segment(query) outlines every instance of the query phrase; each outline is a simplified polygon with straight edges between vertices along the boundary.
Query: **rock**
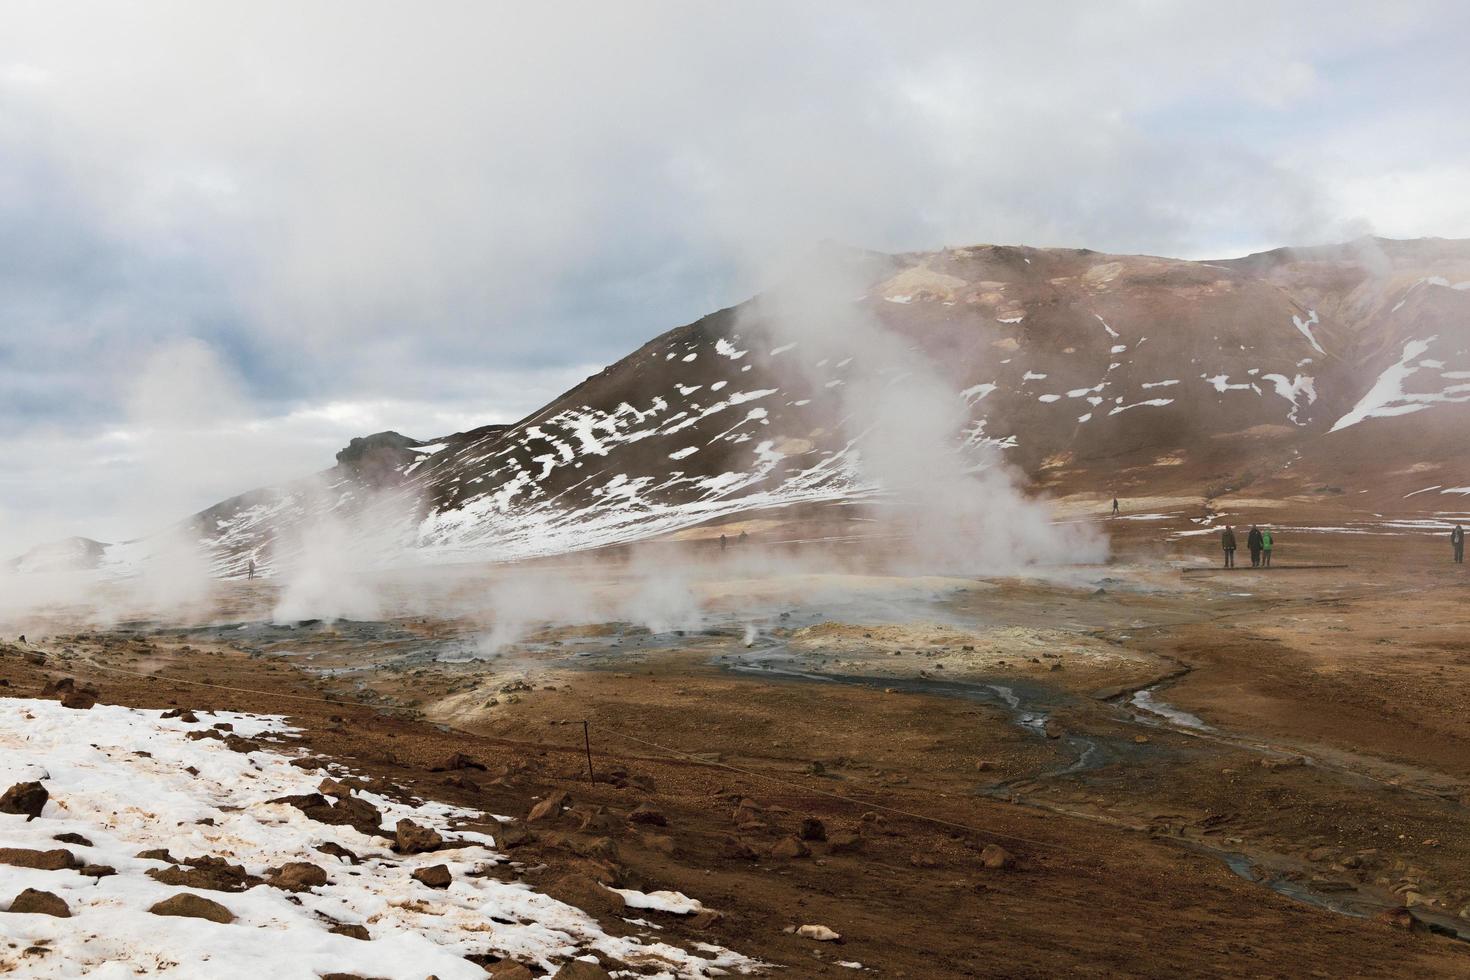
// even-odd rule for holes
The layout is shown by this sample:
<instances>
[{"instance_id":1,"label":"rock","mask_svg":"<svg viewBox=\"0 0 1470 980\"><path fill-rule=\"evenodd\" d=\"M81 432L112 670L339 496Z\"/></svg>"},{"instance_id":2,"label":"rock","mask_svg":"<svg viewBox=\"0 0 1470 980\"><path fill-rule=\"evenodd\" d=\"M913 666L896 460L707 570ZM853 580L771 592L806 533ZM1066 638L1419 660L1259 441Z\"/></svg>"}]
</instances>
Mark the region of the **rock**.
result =
<instances>
[{"instance_id":1,"label":"rock","mask_svg":"<svg viewBox=\"0 0 1470 980\"><path fill-rule=\"evenodd\" d=\"M834 942L842 940L840 934L822 924L807 924L799 927L795 933L801 937L821 942Z\"/></svg>"},{"instance_id":2,"label":"rock","mask_svg":"<svg viewBox=\"0 0 1470 980\"><path fill-rule=\"evenodd\" d=\"M756 860L759 855L749 844L738 838L731 836L726 836L723 840L721 846L721 855L726 858L740 860Z\"/></svg>"},{"instance_id":3,"label":"rock","mask_svg":"<svg viewBox=\"0 0 1470 980\"><path fill-rule=\"evenodd\" d=\"M92 843L89 839L79 834L72 832L68 832L56 835L52 838L59 842L73 844L90 847Z\"/></svg>"},{"instance_id":4,"label":"rock","mask_svg":"<svg viewBox=\"0 0 1470 980\"><path fill-rule=\"evenodd\" d=\"M318 792L324 796L340 800L351 798L351 788L331 777L324 777L318 787Z\"/></svg>"},{"instance_id":5,"label":"rock","mask_svg":"<svg viewBox=\"0 0 1470 980\"><path fill-rule=\"evenodd\" d=\"M98 689L89 684L68 693L61 700L62 706L70 709L87 710L93 707L97 702L100 696Z\"/></svg>"},{"instance_id":6,"label":"rock","mask_svg":"<svg viewBox=\"0 0 1470 980\"><path fill-rule=\"evenodd\" d=\"M452 880L452 876L446 865L441 864L415 870L411 875L413 879L431 888L441 889L448 888Z\"/></svg>"},{"instance_id":7,"label":"rock","mask_svg":"<svg viewBox=\"0 0 1470 980\"><path fill-rule=\"evenodd\" d=\"M863 839L858 835L846 832L838 832L831 835L828 840L829 852L833 854L850 854L859 853L863 847Z\"/></svg>"},{"instance_id":8,"label":"rock","mask_svg":"<svg viewBox=\"0 0 1470 980\"><path fill-rule=\"evenodd\" d=\"M1391 927L1413 932L1423 932L1428 928L1407 908L1384 909L1375 916L1375 920Z\"/></svg>"},{"instance_id":9,"label":"rock","mask_svg":"<svg viewBox=\"0 0 1470 980\"><path fill-rule=\"evenodd\" d=\"M336 923L328 931L333 934L364 941L370 941L372 937L367 929L360 924Z\"/></svg>"},{"instance_id":10,"label":"rock","mask_svg":"<svg viewBox=\"0 0 1470 980\"><path fill-rule=\"evenodd\" d=\"M497 846L508 849L514 848L530 841L533 837L523 823L517 820L508 820L500 825L499 829L493 836Z\"/></svg>"},{"instance_id":11,"label":"rock","mask_svg":"<svg viewBox=\"0 0 1470 980\"><path fill-rule=\"evenodd\" d=\"M669 823L666 815L645 801L639 804L629 815L628 820L633 823L663 827Z\"/></svg>"},{"instance_id":12,"label":"rock","mask_svg":"<svg viewBox=\"0 0 1470 980\"><path fill-rule=\"evenodd\" d=\"M716 910L707 908L701 910L688 920L688 924L698 930L707 930L712 928L724 919L724 914Z\"/></svg>"},{"instance_id":13,"label":"rock","mask_svg":"<svg viewBox=\"0 0 1470 980\"><path fill-rule=\"evenodd\" d=\"M1135 744L1149 744L1151 740L1148 735L1140 734L1134 736L1133 740Z\"/></svg>"},{"instance_id":14,"label":"rock","mask_svg":"<svg viewBox=\"0 0 1470 980\"><path fill-rule=\"evenodd\" d=\"M20 848L0 848L0 865L5 865L42 870L62 870L75 868L78 863L70 851L63 849L55 849L43 851Z\"/></svg>"},{"instance_id":15,"label":"rock","mask_svg":"<svg viewBox=\"0 0 1470 980\"><path fill-rule=\"evenodd\" d=\"M770 857L784 859L793 859L809 857L811 850L802 840L794 836L783 838L775 843L770 850Z\"/></svg>"},{"instance_id":16,"label":"rock","mask_svg":"<svg viewBox=\"0 0 1470 980\"><path fill-rule=\"evenodd\" d=\"M495 964L484 967L494 980L535 980L535 975L525 966L510 960L502 960Z\"/></svg>"},{"instance_id":17,"label":"rock","mask_svg":"<svg viewBox=\"0 0 1470 980\"><path fill-rule=\"evenodd\" d=\"M626 911L626 903L621 895L606 888L586 875L572 873L565 875L548 885L543 891L552 897L593 914L599 913L621 915Z\"/></svg>"},{"instance_id":18,"label":"rock","mask_svg":"<svg viewBox=\"0 0 1470 980\"><path fill-rule=\"evenodd\" d=\"M145 874L166 885L230 892L240 892L260 883L260 879L250 874L241 865L232 865L223 859L211 856L202 856L195 858L187 858L179 863L187 867L174 866L164 869L149 869Z\"/></svg>"},{"instance_id":19,"label":"rock","mask_svg":"<svg viewBox=\"0 0 1470 980\"><path fill-rule=\"evenodd\" d=\"M411 854L437 851L443 843L443 838L439 833L431 828L422 827L408 818L398 820L395 830L395 850L403 854Z\"/></svg>"},{"instance_id":20,"label":"rock","mask_svg":"<svg viewBox=\"0 0 1470 980\"><path fill-rule=\"evenodd\" d=\"M553 980L612 980L611 975L599 965L583 960L573 960L561 966L556 973L552 975Z\"/></svg>"},{"instance_id":21,"label":"rock","mask_svg":"<svg viewBox=\"0 0 1470 980\"><path fill-rule=\"evenodd\" d=\"M160 848L139 851L135 856L140 859L164 861L173 864L177 864L181 863L177 858L173 857L168 850Z\"/></svg>"},{"instance_id":22,"label":"rock","mask_svg":"<svg viewBox=\"0 0 1470 980\"><path fill-rule=\"evenodd\" d=\"M990 771L995 768L993 762L986 760L978 760L975 765L976 770L982 772Z\"/></svg>"},{"instance_id":23,"label":"rock","mask_svg":"<svg viewBox=\"0 0 1470 980\"><path fill-rule=\"evenodd\" d=\"M26 815L28 822L38 817L49 799L49 791L40 782L32 781L14 784L0 796L0 813Z\"/></svg>"},{"instance_id":24,"label":"rock","mask_svg":"<svg viewBox=\"0 0 1470 980\"><path fill-rule=\"evenodd\" d=\"M79 873L87 877L100 878L115 875L117 871L113 867L104 865L86 864L78 869Z\"/></svg>"},{"instance_id":25,"label":"rock","mask_svg":"<svg viewBox=\"0 0 1470 980\"><path fill-rule=\"evenodd\" d=\"M983 867L994 870L1011 868L1015 865L1015 857L997 844L988 844L981 850L980 857Z\"/></svg>"},{"instance_id":26,"label":"rock","mask_svg":"<svg viewBox=\"0 0 1470 980\"><path fill-rule=\"evenodd\" d=\"M69 693L75 689L75 680L70 677L65 677L55 680L48 680L44 685L41 692L43 697L50 697Z\"/></svg>"},{"instance_id":27,"label":"rock","mask_svg":"<svg viewBox=\"0 0 1470 980\"><path fill-rule=\"evenodd\" d=\"M430 771L439 772L472 769L482 771L487 771L487 766L462 753L455 752L440 762L430 767Z\"/></svg>"},{"instance_id":28,"label":"rock","mask_svg":"<svg viewBox=\"0 0 1470 980\"><path fill-rule=\"evenodd\" d=\"M527 823L533 823L541 820L554 818L559 815L562 809L567 803L570 795L564 791L556 791L533 806L527 818Z\"/></svg>"},{"instance_id":29,"label":"rock","mask_svg":"<svg viewBox=\"0 0 1470 980\"><path fill-rule=\"evenodd\" d=\"M1264 757L1259 760L1260 767L1270 770L1275 770L1305 766L1306 760L1300 757L1277 758L1273 757Z\"/></svg>"},{"instance_id":30,"label":"rock","mask_svg":"<svg viewBox=\"0 0 1470 980\"><path fill-rule=\"evenodd\" d=\"M69 907L62 898L50 892L27 888L23 891L11 902L8 912L15 913L42 914L62 918L69 918L71 914Z\"/></svg>"},{"instance_id":31,"label":"rock","mask_svg":"<svg viewBox=\"0 0 1470 980\"><path fill-rule=\"evenodd\" d=\"M910 865L916 868L925 869L930 869L938 867L939 863L935 858L930 855L918 852L915 852L910 855L909 860Z\"/></svg>"},{"instance_id":32,"label":"rock","mask_svg":"<svg viewBox=\"0 0 1470 980\"><path fill-rule=\"evenodd\" d=\"M173 896L155 904L148 909L150 913L163 916L178 916L205 919L216 923L227 924L233 922L235 917L225 906L200 896L185 892Z\"/></svg>"},{"instance_id":33,"label":"rock","mask_svg":"<svg viewBox=\"0 0 1470 980\"><path fill-rule=\"evenodd\" d=\"M605 807L599 806L589 807L584 805L574 808L571 812L579 818L579 830L586 832L605 834L621 829L621 821L611 814Z\"/></svg>"},{"instance_id":34,"label":"rock","mask_svg":"<svg viewBox=\"0 0 1470 980\"><path fill-rule=\"evenodd\" d=\"M280 889L295 892L327 884L328 878L325 870L314 864L307 862L288 862L266 881L269 885Z\"/></svg>"},{"instance_id":35,"label":"rock","mask_svg":"<svg viewBox=\"0 0 1470 980\"><path fill-rule=\"evenodd\" d=\"M332 805L320 792L302 795L277 798L268 802L292 805L301 810L309 819L332 826L350 826L369 836L381 834L382 815L378 808L358 797L343 798Z\"/></svg>"},{"instance_id":36,"label":"rock","mask_svg":"<svg viewBox=\"0 0 1470 980\"><path fill-rule=\"evenodd\" d=\"M314 848L319 852L345 860L353 865L361 864L360 859L355 853L343 846L334 842L326 842Z\"/></svg>"},{"instance_id":37,"label":"rock","mask_svg":"<svg viewBox=\"0 0 1470 980\"><path fill-rule=\"evenodd\" d=\"M813 817L806 817L801 824L797 836L804 841L814 841L819 842L828 840L825 825L820 819Z\"/></svg>"}]
</instances>

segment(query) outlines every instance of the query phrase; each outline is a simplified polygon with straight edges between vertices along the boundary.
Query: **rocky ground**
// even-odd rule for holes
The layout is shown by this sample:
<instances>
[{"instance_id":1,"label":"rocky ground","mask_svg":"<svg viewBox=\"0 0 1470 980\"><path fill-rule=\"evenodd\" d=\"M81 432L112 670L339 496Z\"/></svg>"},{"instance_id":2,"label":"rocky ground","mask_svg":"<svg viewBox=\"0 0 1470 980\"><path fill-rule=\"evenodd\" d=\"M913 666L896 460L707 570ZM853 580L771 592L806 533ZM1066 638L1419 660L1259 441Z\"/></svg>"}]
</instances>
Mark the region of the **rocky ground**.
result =
<instances>
[{"instance_id":1,"label":"rocky ground","mask_svg":"<svg viewBox=\"0 0 1470 980\"><path fill-rule=\"evenodd\" d=\"M654 633L621 622L539 623L489 655L470 641L485 625L465 616L397 616L386 622L261 626L272 585L258 582L225 594L214 629L144 624L98 631L56 621L0 657L7 713L91 715L120 706L190 710L200 722L149 721L185 732L260 716L243 756L311 777L279 796L320 794L324 776L379 812L375 830L317 824L307 805L267 804L273 820L350 835L381 877L380 904L354 898L340 859L281 853L233 833L162 863L118 853L118 877L177 872L181 888L226 907L247 927L273 920L241 897L274 892L368 932L366 947L417 930L478 970L549 972L584 954L609 971L694 973L634 955L657 943L714 969L769 968L788 976L846 975L859 969L895 976L1333 976L1470 975L1470 866L1470 629L1460 611L1470 581L1429 536L1283 530L1273 570L1207 571L1217 552L1197 507L1110 524L1117 556L1111 565L1025 580L919 579L846 564L697 583L711 616L700 629ZM575 942L509 956L511 925L469 935L435 903L471 908L502 883L528 887L588 913ZM405 857L392 818L413 820L443 836L485 834L473 853ZM84 872L29 870L13 891L49 892L86 917L71 889ZM214 893L188 858L241 866L243 890ZM58 953L11 941L12 969L54 972ZM283 891L288 856L324 869L330 880ZM0 814L9 847L66 801L60 785L39 821ZM1238 504L1231 518L1306 526L1289 507L1253 512ZM446 890L410 876L438 864L452 879ZM265 755L314 759L322 771L266 763ZM751 544L800 537L766 524ZM668 548L711 549L714 539L694 535Z\"/></svg>"}]
</instances>

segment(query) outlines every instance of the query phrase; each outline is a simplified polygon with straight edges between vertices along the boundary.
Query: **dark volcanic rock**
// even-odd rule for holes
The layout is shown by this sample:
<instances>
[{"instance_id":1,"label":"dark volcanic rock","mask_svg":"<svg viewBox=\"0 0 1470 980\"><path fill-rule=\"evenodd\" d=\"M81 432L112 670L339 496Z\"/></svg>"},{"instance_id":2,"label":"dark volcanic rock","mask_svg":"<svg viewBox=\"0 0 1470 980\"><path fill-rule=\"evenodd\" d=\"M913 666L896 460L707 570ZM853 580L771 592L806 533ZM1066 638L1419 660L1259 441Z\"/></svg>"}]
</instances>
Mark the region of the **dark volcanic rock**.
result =
<instances>
[{"instance_id":1,"label":"dark volcanic rock","mask_svg":"<svg viewBox=\"0 0 1470 980\"><path fill-rule=\"evenodd\" d=\"M49 798L49 791L39 782L31 781L13 785L0 796L0 813L23 814L27 816L27 822L39 816Z\"/></svg>"},{"instance_id":2,"label":"dark volcanic rock","mask_svg":"<svg viewBox=\"0 0 1470 980\"><path fill-rule=\"evenodd\" d=\"M203 856L194 858L186 858L180 864L164 869L149 869L145 874L166 885L230 892L240 892L260 883L261 879L248 873L242 866L231 864L223 859L211 856Z\"/></svg>"},{"instance_id":3,"label":"dark volcanic rock","mask_svg":"<svg viewBox=\"0 0 1470 980\"><path fill-rule=\"evenodd\" d=\"M216 923L227 924L233 922L235 917L225 906L208 899L189 893L181 893L152 905L148 910L152 914L166 916L179 916L205 919Z\"/></svg>"},{"instance_id":4,"label":"dark volcanic rock","mask_svg":"<svg viewBox=\"0 0 1470 980\"><path fill-rule=\"evenodd\" d=\"M288 862L268 878L267 883L274 887L289 891L304 891L327 884L328 876L322 868L308 862Z\"/></svg>"},{"instance_id":5,"label":"dark volcanic rock","mask_svg":"<svg viewBox=\"0 0 1470 980\"><path fill-rule=\"evenodd\" d=\"M441 864L415 870L410 877L431 888L440 889L448 888L452 881L452 876L447 867Z\"/></svg>"},{"instance_id":6,"label":"dark volcanic rock","mask_svg":"<svg viewBox=\"0 0 1470 980\"><path fill-rule=\"evenodd\" d=\"M12 913L20 913L43 914L61 918L69 918L71 914L69 907L62 898L50 892L32 889L24 889L11 903L8 911Z\"/></svg>"},{"instance_id":7,"label":"dark volcanic rock","mask_svg":"<svg viewBox=\"0 0 1470 980\"><path fill-rule=\"evenodd\" d=\"M398 820L395 830L395 850L404 854L431 852L439 849L444 843L442 836L435 830L421 826L408 818Z\"/></svg>"},{"instance_id":8,"label":"dark volcanic rock","mask_svg":"<svg viewBox=\"0 0 1470 980\"><path fill-rule=\"evenodd\" d=\"M0 848L0 865L5 865L42 870L63 870L77 867L78 863L70 851L63 849L55 849L43 851L20 848Z\"/></svg>"}]
</instances>

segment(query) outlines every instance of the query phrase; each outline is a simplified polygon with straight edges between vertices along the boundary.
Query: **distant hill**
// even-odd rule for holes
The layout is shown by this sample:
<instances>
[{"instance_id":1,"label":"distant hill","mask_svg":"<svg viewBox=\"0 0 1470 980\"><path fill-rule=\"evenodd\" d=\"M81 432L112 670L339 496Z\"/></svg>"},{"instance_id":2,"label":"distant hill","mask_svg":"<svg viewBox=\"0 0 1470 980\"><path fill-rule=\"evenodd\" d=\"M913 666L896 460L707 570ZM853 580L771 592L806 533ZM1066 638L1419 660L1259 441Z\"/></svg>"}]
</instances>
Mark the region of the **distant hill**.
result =
<instances>
[{"instance_id":1,"label":"distant hill","mask_svg":"<svg viewBox=\"0 0 1470 980\"><path fill-rule=\"evenodd\" d=\"M903 357L923 360L925 389L914 400L953 399L955 452L989 448L1050 493L1214 493L1248 484L1283 495L1349 482L1385 502L1470 485L1470 241L1368 239L1334 246L1276 250L1231 260L1191 261L1066 249L983 246L889 256L827 248L769 293L664 333L521 421L421 441L390 432L353 440L330 470L292 485L254 490L211 507L184 524L212 553L218 575L242 575L251 560L265 573L312 528L331 521L372 553L407 548L429 561L504 559L622 542L754 508L861 498L882 490L863 458L863 409L904 414L905 401L884 402L887 390L904 391ZM125 567L149 548L147 540L113 548L93 542L77 551L82 561ZM871 344L874 329L896 347Z\"/></svg>"}]
</instances>

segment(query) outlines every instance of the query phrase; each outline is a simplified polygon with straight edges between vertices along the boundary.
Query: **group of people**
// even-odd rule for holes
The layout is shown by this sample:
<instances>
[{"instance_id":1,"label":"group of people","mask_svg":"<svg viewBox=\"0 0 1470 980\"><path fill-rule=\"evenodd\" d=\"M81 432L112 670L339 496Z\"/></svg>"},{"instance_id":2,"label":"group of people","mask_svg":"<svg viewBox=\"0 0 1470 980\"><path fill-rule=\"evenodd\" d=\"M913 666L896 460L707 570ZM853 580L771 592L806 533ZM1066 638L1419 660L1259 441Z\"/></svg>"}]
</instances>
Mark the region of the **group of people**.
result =
<instances>
[{"instance_id":1,"label":"group of people","mask_svg":"<svg viewBox=\"0 0 1470 980\"><path fill-rule=\"evenodd\" d=\"M1273 534L1270 528L1261 528L1253 524L1247 536L1247 546L1250 552L1252 567L1270 567L1274 540ZM1224 555L1224 568L1235 568L1235 553L1237 549L1237 541L1233 526L1227 525L1220 536Z\"/></svg>"},{"instance_id":2,"label":"group of people","mask_svg":"<svg viewBox=\"0 0 1470 980\"><path fill-rule=\"evenodd\" d=\"M1247 546L1251 554L1251 567L1270 567L1274 538L1270 528L1261 528L1253 524L1247 536ZM1224 555L1224 568L1236 568L1234 555L1237 548L1237 541L1233 526L1227 525L1220 536ZM1450 533L1450 539L1454 563L1464 563L1465 531L1461 523L1457 522Z\"/></svg>"}]
</instances>

